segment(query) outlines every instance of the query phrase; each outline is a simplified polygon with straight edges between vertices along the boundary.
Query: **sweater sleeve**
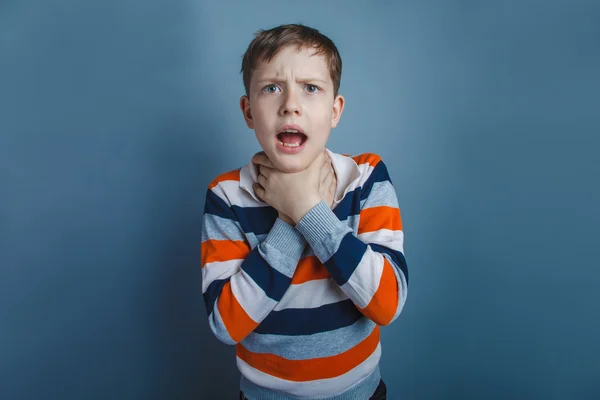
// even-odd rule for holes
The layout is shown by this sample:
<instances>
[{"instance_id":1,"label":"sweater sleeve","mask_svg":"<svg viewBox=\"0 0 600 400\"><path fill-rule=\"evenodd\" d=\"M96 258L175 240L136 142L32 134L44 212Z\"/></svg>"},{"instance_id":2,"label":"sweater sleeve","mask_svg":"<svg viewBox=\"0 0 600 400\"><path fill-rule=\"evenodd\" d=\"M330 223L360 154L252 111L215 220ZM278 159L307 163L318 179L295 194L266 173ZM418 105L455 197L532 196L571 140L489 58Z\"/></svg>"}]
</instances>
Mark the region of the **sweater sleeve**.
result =
<instances>
[{"instance_id":1,"label":"sweater sleeve","mask_svg":"<svg viewBox=\"0 0 600 400\"><path fill-rule=\"evenodd\" d=\"M398 317L406 300L408 279L408 271L403 252L403 233L400 212L396 194L385 165L380 160L361 189L361 202L357 235L346 223L340 221L324 201L320 202L303 217L295 227L303 234L319 259L342 290L364 315L379 325L388 325Z\"/></svg>"},{"instance_id":2,"label":"sweater sleeve","mask_svg":"<svg viewBox=\"0 0 600 400\"><path fill-rule=\"evenodd\" d=\"M244 235L236 214L228 203L209 188L207 192L202 228L201 260L202 266L202 290L211 330L219 340L227 344L235 344L240 342L255 329L274 308L290 285L292 277L306 243L303 237L291 226L278 218L263 241L252 249Z\"/></svg>"}]
</instances>

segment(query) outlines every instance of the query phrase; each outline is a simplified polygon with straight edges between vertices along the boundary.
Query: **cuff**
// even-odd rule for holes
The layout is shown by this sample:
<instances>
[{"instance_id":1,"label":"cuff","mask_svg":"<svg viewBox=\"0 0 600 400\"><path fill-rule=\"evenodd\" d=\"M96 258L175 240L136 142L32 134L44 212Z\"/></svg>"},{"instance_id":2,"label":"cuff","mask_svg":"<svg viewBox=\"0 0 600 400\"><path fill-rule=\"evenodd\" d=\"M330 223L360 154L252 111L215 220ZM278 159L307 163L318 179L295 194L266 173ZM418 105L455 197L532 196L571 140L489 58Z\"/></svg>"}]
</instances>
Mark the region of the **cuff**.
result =
<instances>
[{"instance_id":1,"label":"cuff","mask_svg":"<svg viewBox=\"0 0 600 400\"><path fill-rule=\"evenodd\" d=\"M266 243L278 250L296 262L301 258L306 242L303 236L296 229L279 218L277 218L271 230L264 241Z\"/></svg>"},{"instance_id":2,"label":"cuff","mask_svg":"<svg viewBox=\"0 0 600 400\"><path fill-rule=\"evenodd\" d=\"M330 258L337 249L342 239L347 233L353 230L342 222L329 207L325 201L321 201L308 212L297 224L296 228L306 239L322 263Z\"/></svg>"}]
</instances>

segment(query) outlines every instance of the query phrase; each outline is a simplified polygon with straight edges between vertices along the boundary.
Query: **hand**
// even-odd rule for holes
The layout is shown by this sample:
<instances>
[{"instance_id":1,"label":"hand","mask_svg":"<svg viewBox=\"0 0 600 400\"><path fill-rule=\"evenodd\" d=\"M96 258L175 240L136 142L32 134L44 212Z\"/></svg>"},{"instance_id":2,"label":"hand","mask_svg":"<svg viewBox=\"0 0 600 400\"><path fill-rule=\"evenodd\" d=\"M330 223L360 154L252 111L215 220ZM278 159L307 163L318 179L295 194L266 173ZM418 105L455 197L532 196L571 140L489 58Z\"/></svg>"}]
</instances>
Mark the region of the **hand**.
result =
<instances>
[{"instance_id":1,"label":"hand","mask_svg":"<svg viewBox=\"0 0 600 400\"><path fill-rule=\"evenodd\" d=\"M331 162L331 158L327 156L327 161L323 166L321 170L320 179L320 186L319 193L322 200L325 200L330 209L333 208L334 200L337 184L337 178Z\"/></svg>"},{"instance_id":2,"label":"hand","mask_svg":"<svg viewBox=\"0 0 600 400\"><path fill-rule=\"evenodd\" d=\"M269 159L263 151L255 154L252 159L252 162L260 168L261 165L272 168L275 168ZM279 212L277 217L290 225L295 225L294 221L288 216ZM260 200L264 202L264 200L255 192L255 193Z\"/></svg>"},{"instance_id":3,"label":"hand","mask_svg":"<svg viewBox=\"0 0 600 400\"><path fill-rule=\"evenodd\" d=\"M335 178L335 174L325 172L321 170L331 168L330 160L325 149L305 170L292 173L284 173L275 168L266 155L259 153L251 160L259 166L259 172L258 183L254 183L254 191L264 201L279 211L280 215L288 216L295 224L322 199L322 193L326 196L332 185L331 180Z\"/></svg>"},{"instance_id":4,"label":"hand","mask_svg":"<svg viewBox=\"0 0 600 400\"><path fill-rule=\"evenodd\" d=\"M331 162L331 159L327 153L327 158L328 162L324 164L320 172L320 185L319 192L321 199L325 200L329 207L332 209L337 185L337 178ZM264 152L259 152L254 155L251 161L259 166L263 166L269 168L276 168ZM287 215L279 213L279 218L290 224L294 224Z\"/></svg>"}]
</instances>

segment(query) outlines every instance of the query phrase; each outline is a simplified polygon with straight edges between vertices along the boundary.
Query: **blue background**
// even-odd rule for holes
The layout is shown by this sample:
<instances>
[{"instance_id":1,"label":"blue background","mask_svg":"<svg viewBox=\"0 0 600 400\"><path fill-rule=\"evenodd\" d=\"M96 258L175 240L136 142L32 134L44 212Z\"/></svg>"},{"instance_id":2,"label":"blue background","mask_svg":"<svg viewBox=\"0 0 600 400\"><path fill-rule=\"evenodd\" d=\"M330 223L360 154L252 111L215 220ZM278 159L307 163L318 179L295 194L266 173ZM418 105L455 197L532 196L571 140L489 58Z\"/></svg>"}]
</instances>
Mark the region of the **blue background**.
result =
<instances>
[{"instance_id":1,"label":"blue background","mask_svg":"<svg viewBox=\"0 0 600 400\"><path fill-rule=\"evenodd\" d=\"M384 158L398 193L406 236L405 249L411 276L408 301L401 317L383 332L382 370L392 399L600 399L599 227L600 39L600 3L596 1L392 1L216 2L150 0L0 1L0 399L234 399L239 386L233 348L220 344L209 331L201 293L199 247L205 188L217 174L244 165L259 148L252 131L247 130L237 104L243 88L240 70L241 57L256 30L298 21L318 28L336 42L344 61L341 91L348 102L339 127L332 131L329 148L340 153L376 152Z\"/></svg>"}]
</instances>

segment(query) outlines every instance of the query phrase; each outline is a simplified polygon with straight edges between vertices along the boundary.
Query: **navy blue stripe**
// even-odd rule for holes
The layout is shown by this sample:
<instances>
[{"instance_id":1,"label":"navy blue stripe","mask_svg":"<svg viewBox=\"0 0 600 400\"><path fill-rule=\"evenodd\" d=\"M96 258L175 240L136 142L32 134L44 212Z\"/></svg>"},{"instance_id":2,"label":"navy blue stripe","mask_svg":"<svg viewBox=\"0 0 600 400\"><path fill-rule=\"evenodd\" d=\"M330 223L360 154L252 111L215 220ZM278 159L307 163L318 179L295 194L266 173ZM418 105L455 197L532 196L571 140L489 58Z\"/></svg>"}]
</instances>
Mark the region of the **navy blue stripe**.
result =
<instances>
[{"instance_id":1,"label":"navy blue stripe","mask_svg":"<svg viewBox=\"0 0 600 400\"><path fill-rule=\"evenodd\" d=\"M369 245L373 251L388 254L394 262L400 269L404 275L406 280L408 286L408 270L406 261L404 256L401 252L393 250L381 245L369 243Z\"/></svg>"},{"instance_id":2,"label":"navy blue stripe","mask_svg":"<svg viewBox=\"0 0 600 400\"><path fill-rule=\"evenodd\" d=\"M321 332L330 331L352 325L363 316L351 300L345 300L340 302L322 306L318 308L306 309L287 309L279 311L272 311L255 330L256 333L263 334L292 335L309 335Z\"/></svg>"},{"instance_id":3,"label":"navy blue stripe","mask_svg":"<svg viewBox=\"0 0 600 400\"><path fill-rule=\"evenodd\" d=\"M220 280L214 280L209 286L203 296L208 317L212 313L215 303L217 299L220 295L223 287L228 281L229 283L230 278Z\"/></svg>"},{"instance_id":4,"label":"navy blue stripe","mask_svg":"<svg viewBox=\"0 0 600 400\"><path fill-rule=\"evenodd\" d=\"M237 219L234 213L228 205L218 196L210 189L207 192L204 212L224 218L235 220Z\"/></svg>"},{"instance_id":5,"label":"navy blue stripe","mask_svg":"<svg viewBox=\"0 0 600 400\"><path fill-rule=\"evenodd\" d=\"M367 249L367 245L355 236L352 232L348 232L344 237L341 242L337 252L328 260L323 264L337 284L341 286L346 283L360 262Z\"/></svg>"},{"instance_id":6,"label":"navy blue stripe","mask_svg":"<svg viewBox=\"0 0 600 400\"><path fill-rule=\"evenodd\" d=\"M384 161L380 161L374 168L369 177L362 187L361 200L366 199L369 195L375 183L380 182L388 181L392 184L387 168L383 162Z\"/></svg>"},{"instance_id":7,"label":"navy blue stripe","mask_svg":"<svg viewBox=\"0 0 600 400\"><path fill-rule=\"evenodd\" d=\"M242 264L241 268L264 290L267 296L276 301L281 299L291 283L291 279L270 266L258 252L258 246L256 246Z\"/></svg>"},{"instance_id":8,"label":"navy blue stripe","mask_svg":"<svg viewBox=\"0 0 600 400\"><path fill-rule=\"evenodd\" d=\"M245 207L234 206L230 207L217 195L210 189L207 192L204 212L224 218L239 222L243 232L249 233L252 232L257 235L266 234L270 231L279 213L272 207Z\"/></svg>"},{"instance_id":9,"label":"navy blue stripe","mask_svg":"<svg viewBox=\"0 0 600 400\"><path fill-rule=\"evenodd\" d=\"M342 221L346 220L349 216L354 215L360 215L360 195L361 189L357 187L354 191L348 192L342 200L336 207L333 211L336 216Z\"/></svg>"},{"instance_id":10,"label":"navy blue stripe","mask_svg":"<svg viewBox=\"0 0 600 400\"><path fill-rule=\"evenodd\" d=\"M272 207L245 207L233 206L232 208L240 224L242 231L248 233L252 232L257 235L265 234L269 233L278 216L277 210Z\"/></svg>"}]
</instances>

